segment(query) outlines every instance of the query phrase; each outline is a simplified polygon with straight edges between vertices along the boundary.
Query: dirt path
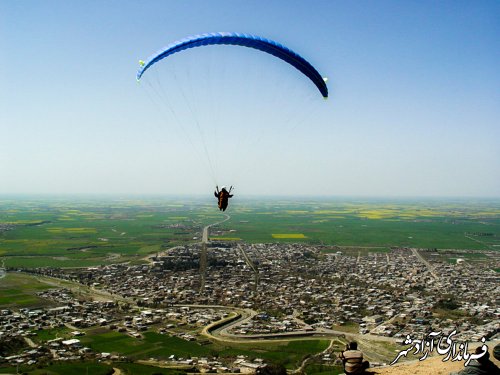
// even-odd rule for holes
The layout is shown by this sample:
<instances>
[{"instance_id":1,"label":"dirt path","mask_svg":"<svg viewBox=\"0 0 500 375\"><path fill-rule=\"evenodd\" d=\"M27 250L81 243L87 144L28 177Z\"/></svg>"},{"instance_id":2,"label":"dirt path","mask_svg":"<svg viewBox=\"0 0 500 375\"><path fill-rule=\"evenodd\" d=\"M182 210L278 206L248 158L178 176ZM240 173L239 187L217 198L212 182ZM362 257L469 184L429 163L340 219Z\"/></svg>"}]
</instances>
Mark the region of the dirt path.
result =
<instances>
[{"instance_id":1,"label":"dirt path","mask_svg":"<svg viewBox=\"0 0 500 375\"><path fill-rule=\"evenodd\" d=\"M32 348L36 348L38 345L35 344L30 338L26 337L24 337L25 342Z\"/></svg>"},{"instance_id":2,"label":"dirt path","mask_svg":"<svg viewBox=\"0 0 500 375\"><path fill-rule=\"evenodd\" d=\"M336 339L331 339L330 342L329 346L324 350L323 351L312 356L308 357L304 359L299 367L291 372L293 374L299 373L303 373L305 368L307 364L311 359L320 357L329 352L333 346L335 340L336 341L338 340Z\"/></svg>"},{"instance_id":3,"label":"dirt path","mask_svg":"<svg viewBox=\"0 0 500 375\"><path fill-rule=\"evenodd\" d=\"M149 254L143 258L141 258L151 264L153 263L152 257L161 256L159 257L167 255L169 252L178 248L182 248L182 246L174 246L156 254L155 255Z\"/></svg>"}]
</instances>

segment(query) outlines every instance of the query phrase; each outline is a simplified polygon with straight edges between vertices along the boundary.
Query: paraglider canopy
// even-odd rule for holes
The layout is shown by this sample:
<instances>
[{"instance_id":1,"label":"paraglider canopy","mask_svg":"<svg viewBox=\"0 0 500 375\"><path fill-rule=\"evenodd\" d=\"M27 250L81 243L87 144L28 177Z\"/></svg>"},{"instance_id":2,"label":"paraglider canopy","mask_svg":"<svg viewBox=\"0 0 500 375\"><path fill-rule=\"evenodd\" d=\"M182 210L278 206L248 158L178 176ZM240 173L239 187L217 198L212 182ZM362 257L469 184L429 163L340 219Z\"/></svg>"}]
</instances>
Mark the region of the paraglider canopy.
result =
<instances>
[{"instance_id":1,"label":"paraglider canopy","mask_svg":"<svg viewBox=\"0 0 500 375\"><path fill-rule=\"evenodd\" d=\"M146 61L140 61L140 68L137 73L136 77L139 81L143 74L153 65L157 62L175 53L191 48L210 45L236 45L256 49L270 54L288 63L297 69L310 79L318 89L324 98L328 98L328 89L326 85L327 79L322 77L316 69L306 60L300 55L279 43L272 40L249 34L224 32L217 32L191 36L173 43L149 57Z\"/></svg>"}]
</instances>

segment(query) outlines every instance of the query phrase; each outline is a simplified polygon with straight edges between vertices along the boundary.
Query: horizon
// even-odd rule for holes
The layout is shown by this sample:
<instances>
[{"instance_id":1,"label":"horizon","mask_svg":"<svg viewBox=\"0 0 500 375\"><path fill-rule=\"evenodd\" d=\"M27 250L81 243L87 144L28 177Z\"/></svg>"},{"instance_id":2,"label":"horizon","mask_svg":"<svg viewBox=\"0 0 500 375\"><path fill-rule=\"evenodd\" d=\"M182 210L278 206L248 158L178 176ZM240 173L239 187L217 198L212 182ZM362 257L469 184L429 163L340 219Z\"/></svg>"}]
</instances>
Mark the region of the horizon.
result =
<instances>
[{"instance_id":1,"label":"horizon","mask_svg":"<svg viewBox=\"0 0 500 375\"><path fill-rule=\"evenodd\" d=\"M500 196L399 196L395 196L343 195L291 195L248 195L244 196L234 195L237 200L245 201L262 200L268 201L275 200L302 200L303 202L312 201L328 200L349 201L362 200L373 201L420 201L424 202L429 201L490 201L488 202L500 201ZM162 200L177 199L189 199L213 201L213 194L152 194L130 193L119 194L115 193L66 193L62 194L40 193L26 193L18 194L14 193L10 194L0 193L0 201L7 199L38 199L42 200L74 199L81 200L85 199L94 200L111 200L142 199L149 200L158 199Z\"/></svg>"}]
</instances>

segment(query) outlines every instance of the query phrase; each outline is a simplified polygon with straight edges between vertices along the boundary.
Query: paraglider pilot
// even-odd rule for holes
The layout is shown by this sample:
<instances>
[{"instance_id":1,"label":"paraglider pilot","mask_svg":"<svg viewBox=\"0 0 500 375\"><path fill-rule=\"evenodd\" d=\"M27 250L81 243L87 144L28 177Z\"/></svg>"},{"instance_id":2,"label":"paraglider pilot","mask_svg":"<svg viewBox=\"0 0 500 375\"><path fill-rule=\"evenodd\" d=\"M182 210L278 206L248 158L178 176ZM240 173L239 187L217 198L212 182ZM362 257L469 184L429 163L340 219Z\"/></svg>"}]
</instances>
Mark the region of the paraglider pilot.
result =
<instances>
[{"instance_id":1,"label":"paraglider pilot","mask_svg":"<svg viewBox=\"0 0 500 375\"><path fill-rule=\"evenodd\" d=\"M216 190L214 192L215 197L218 199L218 204L219 210L224 211L225 211L228 205L228 200L234 196L229 193L232 191L233 187L231 186L229 190L230 191L227 191L225 186L222 187L220 191L219 190L218 186L216 186Z\"/></svg>"}]
</instances>

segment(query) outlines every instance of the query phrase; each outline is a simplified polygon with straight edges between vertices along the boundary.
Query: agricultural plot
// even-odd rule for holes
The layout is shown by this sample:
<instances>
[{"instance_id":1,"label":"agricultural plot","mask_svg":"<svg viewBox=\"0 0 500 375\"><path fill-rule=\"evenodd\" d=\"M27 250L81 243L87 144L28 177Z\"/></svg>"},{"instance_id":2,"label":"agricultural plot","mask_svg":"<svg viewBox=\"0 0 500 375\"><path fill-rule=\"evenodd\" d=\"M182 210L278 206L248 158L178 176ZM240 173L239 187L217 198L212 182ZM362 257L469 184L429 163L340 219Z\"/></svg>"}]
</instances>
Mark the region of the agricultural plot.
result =
<instances>
[{"instance_id":1,"label":"agricultural plot","mask_svg":"<svg viewBox=\"0 0 500 375\"><path fill-rule=\"evenodd\" d=\"M90 330L82 339L82 343L98 352L109 352L124 355L135 360L140 359L147 359L151 357L165 359L172 355L184 358L210 356L215 355L222 358L231 358L240 355L245 355L251 358L261 358L270 360L276 363L280 363L290 368L296 366L306 355L318 353L327 348L329 344L329 340L300 340L285 342L269 342L246 344L240 344L234 343L230 344L214 343L201 345L195 341L187 341L173 336L163 335L153 332L144 332L141 339L134 338L124 333L112 332L99 333Z\"/></svg>"},{"instance_id":2,"label":"agricultural plot","mask_svg":"<svg viewBox=\"0 0 500 375\"><path fill-rule=\"evenodd\" d=\"M301 233L271 233L272 237L276 239L303 239L308 238Z\"/></svg>"},{"instance_id":3,"label":"agricultural plot","mask_svg":"<svg viewBox=\"0 0 500 375\"><path fill-rule=\"evenodd\" d=\"M296 340L285 342L268 342L264 343L232 344L226 347L221 347L217 349L219 357L235 357L238 355L246 355L250 358L261 358L284 366L289 369L297 367L305 356L319 353L324 350L329 346L329 340L316 340ZM213 344L218 346L219 344Z\"/></svg>"},{"instance_id":4,"label":"agricultural plot","mask_svg":"<svg viewBox=\"0 0 500 375\"><path fill-rule=\"evenodd\" d=\"M261 202L258 206L250 202L233 208L230 221L224 223L224 228L228 230L232 229L244 242L280 242L285 241L315 243L337 246L387 248L394 246L425 248L482 250L495 249L500 241L500 201L488 202L439 202L435 201L423 202L380 202L376 201L350 202L324 200L311 202L286 201L276 202ZM489 235L477 239L477 233Z\"/></svg>"},{"instance_id":5,"label":"agricultural plot","mask_svg":"<svg viewBox=\"0 0 500 375\"><path fill-rule=\"evenodd\" d=\"M500 246L500 201L353 201L328 199L304 201L289 199L246 200L238 197L234 199L228 212L232 219L210 229L210 240L271 243L276 242L297 242L382 251L393 246L443 249L498 250ZM136 262L147 256L180 244L200 241L203 227L224 218L212 201L189 199L109 200L49 200L5 200L0 200L0 257L5 267L85 267L129 261Z\"/></svg>"},{"instance_id":6,"label":"agricultural plot","mask_svg":"<svg viewBox=\"0 0 500 375\"><path fill-rule=\"evenodd\" d=\"M344 372L343 367L341 366L328 366L320 364L313 364L307 366L303 372L307 375L334 375L343 374Z\"/></svg>"},{"instance_id":7,"label":"agricultural plot","mask_svg":"<svg viewBox=\"0 0 500 375\"><path fill-rule=\"evenodd\" d=\"M114 367L119 368L124 374L131 375L151 375L166 374L164 375L171 374L186 374L186 372L178 369L162 368L134 363L129 363L123 362L114 364Z\"/></svg>"},{"instance_id":8,"label":"agricultural plot","mask_svg":"<svg viewBox=\"0 0 500 375\"><path fill-rule=\"evenodd\" d=\"M70 333L71 331L72 330L67 327L58 327L60 328L55 328L40 330L35 331L36 335L36 336L32 337L32 340L37 343L41 343L58 338L59 337L69 338L71 337Z\"/></svg>"},{"instance_id":9,"label":"agricultural plot","mask_svg":"<svg viewBox=\"0 0 500 375\"><path fill-rule=\"evenodd\" d=\"M29 275L13 273L7 273L0 281L0 307L5 308L14 307L18 308L23 307L45 307L53 305L53 304L45 299L37 297L36 293L53 287L45 283L40 282L35 278Z\"/></svg>"},{"instance_id":10,"label":"agricultural plot","mask_svg":"<svg viewBox=\"0 0 500 375\"><path fill-rule=\"evenodd\" d=\"M74 363L52 364L42 368L34 368L22 365L18 368L14 367L8 368L0 368L0 373L11 374L26 373L32 375L79 375L83 374L106 375L113 373L113 367L107 364L88 362L84 362L82 363Z\"/></svg>"},{"instance_id":11,"label":"agricultural plot","mask_svg":"<svg viewBox=\"0 0 500 375\"><path fill-rule=\"evenodd\" d=\"M152 357L167 359L171 354L177 357L202 356L206 356L210 354L210 350L206 346L202 346L195 342L186 341L175 337L163 335L152 332L145 332L142 339L137 339L123 333L114 332L98 333L89 331L86 336L81 339L82 343L87 346L98 352L107 352L120 354L135 359L144 359Z\"/></svg>"},{"instance_id":12,"label":"agricultural plot","mask_svg":"<svg viewBox=\"0 0 500 375\"><path fill-rule=\"evenodd\" d=\"M172 201L154 202L116 201L79 201L69 202L56 200L39 202L40 201L0 201L0 254L6 267L82 267L121 262L140 258L176 245L194 241L199 237L203 226L215 220L216 216L209 212L204 204L179 205Z\"/></svg>"}]
</instances>

